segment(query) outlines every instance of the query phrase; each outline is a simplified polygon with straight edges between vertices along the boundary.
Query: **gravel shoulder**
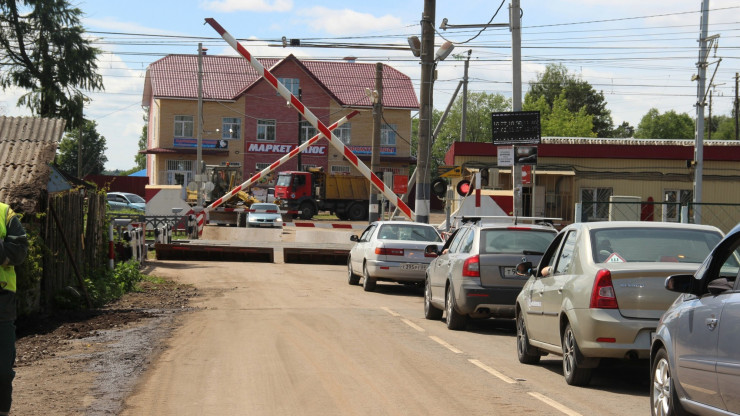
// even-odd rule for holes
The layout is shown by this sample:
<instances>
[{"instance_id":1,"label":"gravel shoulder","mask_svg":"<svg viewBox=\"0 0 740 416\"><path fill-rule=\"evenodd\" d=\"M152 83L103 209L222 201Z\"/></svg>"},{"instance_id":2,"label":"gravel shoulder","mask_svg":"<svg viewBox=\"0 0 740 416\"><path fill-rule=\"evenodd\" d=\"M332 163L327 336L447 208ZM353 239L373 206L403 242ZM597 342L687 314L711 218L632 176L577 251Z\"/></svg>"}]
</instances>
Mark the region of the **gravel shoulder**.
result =
<instances>
[{"instance_id":1,"label":"gravel shoulder","mask_svg":"<svg viewBox=\"0 0 740 416\"><path fill-rule=\"evenodd\" d=\"M52 314L19 319L16 324L18 337L12 413L20 415L109 415L118 414L126 397L131 393L139 376L164 348L167 337L178 325L182 317L194 309L189 306L190 300L201 295L194 287L166 281L156 283L143 282L139 291L130 293L104 308L90 311L63 311Z\"/></svg>"}]
</instances>

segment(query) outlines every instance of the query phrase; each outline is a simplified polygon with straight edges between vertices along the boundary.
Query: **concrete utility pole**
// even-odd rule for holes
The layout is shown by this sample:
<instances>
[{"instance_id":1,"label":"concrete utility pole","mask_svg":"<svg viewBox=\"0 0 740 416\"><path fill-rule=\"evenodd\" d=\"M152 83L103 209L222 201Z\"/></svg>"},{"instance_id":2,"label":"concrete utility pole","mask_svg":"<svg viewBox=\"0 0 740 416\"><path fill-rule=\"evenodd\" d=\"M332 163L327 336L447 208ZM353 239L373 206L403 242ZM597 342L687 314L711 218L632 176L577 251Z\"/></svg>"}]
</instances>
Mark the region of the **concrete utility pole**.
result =
<instances>
[{"instance_id":1,"label":"concrete utility pole","mask_svg":"<svg viewBox=\"0 0 740 416\"><path fill-rule=\"evenodd\" d=\"M375 91L371 95L373 102L373 136L371 162L370 170L382 178L378 173L380 166L380 157L381 133L383 105L382 103L383 85L382 81L383 73L383 64L379 62L376 65ZM371 223L379 219L378 191L372 186L370 190L369 207L369 222Z\"/></svg>"},{"instance_id":2,"label":"concrete utility pole","mask_svg":"<svg viewBox=\"0 0 740 416\"><path fill-rule=\"evenodd\" d=\"M198 43L198 56L197 60L198 68L198 108L197 106L198 116L197 145L196 156L196 169L197 201L197 207L203 207L203 202L202 187L203 183L201 164L202 166L202 140L204 128L203 127L203 87L202 83L203 71L203 54L202 43Z\"/></svg>"},{"instance_id":3,"label":"concrete utility pole","mask_svg":"<svg viewBox=\"0 0 740 416\"><path fill-rule=\"evenodd\" d=\"M462 112L461 130L460 139L461 143L466 141L467 108L467 94L468 78L469 62L472 51L473 50L469 48L467 58L464 65L463 91Z\"/></svg>"},{"instance_id":4,"label":"concrete utility pole","mask_svg":"<svg viewBox=\"0 0 740 416\"><path fill-rule=\"evenodd\" d=\"M704 108L706 104L705 100L707 59L708 52L707 43L709 0L702 1L702 14L701 21L699 59L697 64L698 70L696 116L695 152L694 161L695 161L694 184L694 204L698 204L702 202L703 149L704 125ZM694 223L701 224L701 205L694 205Z\"/></svg>"},{"instance_id":5,"label":"concrete utility pole","mask_svg":"<svg viewBox=\"0 0 740 416\"><path fill-rule=\"evenodd\" d=\"M512 105L513 111L522 111L522 92L521 69L521 9L519 0L512 0L510 10L510 30L512 34L512 81L513 85L512 100Z\"/></svg>"},{"instance_id":6,"label":"concrete utility pole","mask_svg":"<svg viewBox=\"0 0 740 416\"><path fill-rule=\"evenodd\" d=\"M303 135L302 126L302 116L300 112L298 112L298 139L297 146L300 146L302 143L302 133ZM302 170L302 156L300 151L296 156L297 164L297 170L300 171ZM302 103L302 91L299 87L298 94L298 98Z\"/></svg>"},{"instance_id":7,"label":"concrete utility pole","mask_svg":"<svg viewBox=\"0 0 740 416\"><path fill-rule=\"evenodd\" d=\"M740 127L739 123L740 117L740 99L738 95L738 81L740 78L739 74L736 71L735 80L735 95L734 106L735 128L735 140L740 140Z\"/></svg>"},{"instance_id":8,"label":"concrete utility pole","mask_svg":"<svg viewBox=\"0 0 740 416\"><path fill-rule=\"evenodd\" d=\"M416 221L422 223L429 223L430 203L430 187L431 177L429 169L429 163L431 136L432 103L433 83L435 61L434 54L434 28L436 0L425 0L422 18L421 63L420 107L418 148L417 153L417 181L415 205Z\"/></svg>"}]
</instances>

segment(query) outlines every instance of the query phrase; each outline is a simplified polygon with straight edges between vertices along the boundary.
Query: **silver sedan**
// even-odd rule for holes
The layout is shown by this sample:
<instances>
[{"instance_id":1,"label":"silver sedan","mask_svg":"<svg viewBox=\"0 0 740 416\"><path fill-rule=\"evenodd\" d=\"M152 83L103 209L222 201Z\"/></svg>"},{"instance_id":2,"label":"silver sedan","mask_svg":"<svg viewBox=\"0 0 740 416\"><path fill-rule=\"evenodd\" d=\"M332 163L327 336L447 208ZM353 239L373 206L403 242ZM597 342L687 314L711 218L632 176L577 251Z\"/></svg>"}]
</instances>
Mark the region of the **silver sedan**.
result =
<instances>
[{"instance_id":1,"label":"silver sedan","mask_svg":"<svg viewBox=\"0 0 740 416\"><path fill-rule=\"evenodd\" d=\"M442 239L436 229L428 224L402 221L377 221L369 225L359 237L355 235L351 236L351 240L357 242L349 253L348 264L348 284L353 285L358 285L362 276L364 291L374 291L377 281L385 281L421 285L424 281L427 266L436 255L425 254L425 247L430 244L435 243L442 245Z\"/></svg>"},{"instance_id":2,"label":"silver sedan","mask_svg":"<svg viewBox=\"0 0 740 416\"><path fill-rule=\"evenodd\" d=\"M282 218L278 205L271 203L255 203L250 206L249 212L247 218L247 225L250 227L276 227L281 228L283 225Z\"/></svg>"}]
</instances>

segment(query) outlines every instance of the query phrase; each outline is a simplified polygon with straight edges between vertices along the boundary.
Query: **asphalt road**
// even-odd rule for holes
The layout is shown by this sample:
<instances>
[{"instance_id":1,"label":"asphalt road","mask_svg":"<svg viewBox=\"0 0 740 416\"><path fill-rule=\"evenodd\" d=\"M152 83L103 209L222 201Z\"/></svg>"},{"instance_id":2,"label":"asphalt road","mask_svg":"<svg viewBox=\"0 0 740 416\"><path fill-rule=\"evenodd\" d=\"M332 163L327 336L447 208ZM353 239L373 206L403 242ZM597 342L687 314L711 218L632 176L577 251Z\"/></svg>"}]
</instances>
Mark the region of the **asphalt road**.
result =
<instances>
[{"instance_id":1,"label":"asphalt road","mask_svg":"<svg viewBox=\"0 0 740 416\"><path fill-rule=\"evenodd\" d=\"M647 367L629 369L617 368L599 369L589 388L568 387L563 378L560 357L544 357L541 365L527 366L516 361L514 322L488 321L477 323L464 332L449 331L442 322L423 319L422 290L394 284L379 283L377 292L365 293L360 286L348 286L345 266L158 261L152 274L195 285L204 296L194 301L201 310L188 314L162 354L155 359L128 400L123 415L557 415L649 415L649 387Z\"/></svg>"}]
</instances>

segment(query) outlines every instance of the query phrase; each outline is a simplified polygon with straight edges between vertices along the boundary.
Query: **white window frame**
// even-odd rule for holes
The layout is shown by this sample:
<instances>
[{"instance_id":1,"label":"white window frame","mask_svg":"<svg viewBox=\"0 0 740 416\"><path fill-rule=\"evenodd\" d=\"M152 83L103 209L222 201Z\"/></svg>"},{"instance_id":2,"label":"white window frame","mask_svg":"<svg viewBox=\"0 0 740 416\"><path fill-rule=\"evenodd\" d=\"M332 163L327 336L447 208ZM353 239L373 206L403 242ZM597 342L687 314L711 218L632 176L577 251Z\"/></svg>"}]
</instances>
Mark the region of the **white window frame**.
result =
<instances>
[{"instance_id":1,"label":"white window frame","mask_svg":"<svg viewBox=\"0 0 740 416\"><path fill-rule=\"evenodd\" d=\"M194 133L194 116L190 115L174 115L174 132L173 136L176 137L192 138Z\"/></svg>"},{"instance_id":2,"label":"white window frame","mask_svg":"<svg viewBox=\"0 0 740 416\"><path fill-rule=\"evenodd\" d=\"M613 195L613 188L593 188L585 187L580 189L580 201L582 204L582 208L584 216L589 221L603 221L608 220L609 204L609 197ZM593 200L589 201L584 201L583 198L584 192L591 193ZM605 215L601 216L598 215L600 210ZM587 202L590 206L585 206L584 202ZM585 215L587 210L589 210L587 217Z\"/></svg>"},{"instance_id":3,"label":"white window frame","mask_svg":"<svg viewBox=\"0 0 740 416\"><path fill-rule=\"evenodd\" d=\"M299 98L300 92L300 78L285 78L277 77L278 81L284 85L296 98ZM276 92L276 94L280 94Z\"/></svg>"},{"instance_id":4,"label":"white window frame","mask_svg":"<svg viewBox=\"0 0 740 416\"><path fill-rule=\"evenodd\" d=\"M301 120L300 125L301 132L300 136L301 140L300 144L304 143L319 133L318 130L311 125L309 121L305 120Z\"/></svg>"},{"instance_id":5,"label":"white window frame","mask_svg":"<svg viewBox=\"0 0 740 416\"><path fill-rule=\"evenodd\" d=\"M381 141L380 146L396 146L397 124L386 124L384 123L381 128Z\"/></svg>"},{"instance_id":6,"label":"white window frame","mask_svg":"<svg viewBox=\"0 0 740 416\"><path fill-rule=\"evenodd\" d=\"M680 207L688 203L693 201L693 189L665 189L663 192L663 202L670 203L679 203L678 206L675 204L667 204L663 206L666 211L665 217L667 221L677 222L679 220L680 212Z\"/></svg>"},{"instance_id":7,"label":"white window frame","mask_svg":"<svg viewBox=\"0 0 740 416\"><path fill-rule=\"evenodd\" d=\"M351 145L351 122L346 123L338 127L332 132L346 145Z\"/></svg>"},{"instance_id":8,"label":"white window frame","mask_svg":"<svg viewBox=\"0 0 740 416\"><path fill-rule=\"evenodd\" d=\"M222 117L222 139L227 140L236 140L241 139L241 118L237 117Z\"/></svg>"},{"instance_id":9,"label":"white window frame","mask_svg":"<svg viewBox=\"0 0 740 416\"><path fill-rule=\"evenodd\" d=\"M167 159L166 164L167 170L165 171L167 180L167 185L180 185L187 186L194 178L194 174L195 160L187 160ZM182 177L183 183L180 183L177 179L178 175Z\"/></svg>"},{"instance_id":10,"label":"white window frame","mask_svg":"<svg viewBox=\"0 0 740 416\"><path fill-rule=\"evenodd\" d=\"M272 119L258 119L257 122L257 141L276 141L276 120Z\"/></svg>"}]
</instances>

